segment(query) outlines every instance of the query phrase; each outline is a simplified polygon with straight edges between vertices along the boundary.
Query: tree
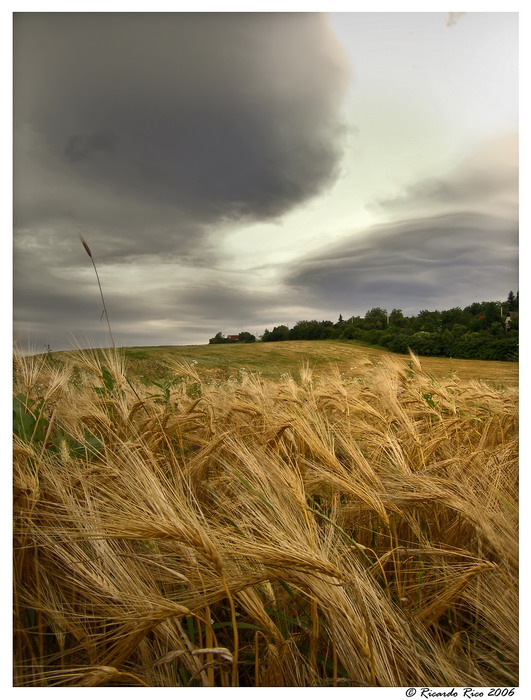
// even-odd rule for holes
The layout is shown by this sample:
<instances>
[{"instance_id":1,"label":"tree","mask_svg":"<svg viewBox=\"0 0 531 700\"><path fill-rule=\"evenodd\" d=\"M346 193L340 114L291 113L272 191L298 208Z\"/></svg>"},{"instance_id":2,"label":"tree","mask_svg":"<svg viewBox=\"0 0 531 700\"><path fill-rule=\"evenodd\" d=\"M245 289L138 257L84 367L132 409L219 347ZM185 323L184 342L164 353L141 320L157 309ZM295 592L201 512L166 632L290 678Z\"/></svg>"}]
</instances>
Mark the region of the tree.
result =
<instances>
[{"instance_id":1,"label":"tree","mask_svg":"<svg viewBox=\"0 0 531 700\"><path fill-rule=\"evenodd\" d=\"M374 329L379 330L386 328L387 324L387 311L379 307L375 307L366 312L365 318L365 322L364 327L368 330Z\"/></svg>"},{"instance_id":2,"label":"tree","mask_svg":"<svg viewBox=\"0 0 531 700\"><path fill-rule=\"evenodd\" d=\"M412 350L421 355L439 355L441 352L441 339L439 333L424 331L419 331L409 338L409 343Z\"/></svg>"},{"instance_id":3,"label":"tree","mask_svg":"<svg viewBox=\"0 0 531 700\"><path fill-rule=\"evenodd\" d=\"M262 341L341 339L359 341L388 348L396 352L406 352L409 348L420 354L482 359L496 359L513 360L517 359L518 337L518 308L519 294L511 291L506 301L489 301L475 302L464 308L456 307L444 311L422 309L416 316L405 317L401 309L394 308L389 315L384 308L374 307L363 316L352 316L346 320L339 314L338 322L310 320L298 321L291 330L284 325L274 327L273 331L265 330ZM510 323L506 322L509 315Z\"/></svg>"},{"instance_id":4,"label":"tree","mask_svg":"<svg viewBox=\"0 0 531 700\"><path fill-rule=\"evenodd\" d=\"M270 334L268 339L271 341L280 341L289 339L289 328L285 325L279 325L281 326L274 327Z\"/></svg>"},{"instance_id":5,"label":"tree","mask_svg":"<svg viewBox=\"0 0 531 700\"><path fill-rule=\"evenodd\" d=\"M248 332L240 332L238 336L239 343L240 342L249 343L251 343L256 341L256 336Z\"/></svg>"},{"instance_id":6,"label":"tree","mask_svg":"<svg viewBox=\"0 0 531 700\"><path fill-rule=\"evenodd\" d=\"M407 326L407 319L405 318L401 309L393 309L389 316L389 325L398 328L403 328Z\"/></svg>"},{"instance_id":7,"label":"tree","mask_svg":"<svg viewBox=\"0 0 531 700\"><path fill-rule=\"evenodd\" d=\"M458 338L462 336L466 333L468 332L468 326L463 324L464 323L456 323L452 326L451 330L453 338Z\"/></svg>"},{"instance_id":8,"label":"tree","mask_svg":"<svg viewBox=\"0 0 531 700\"><path fill-rule=\"evenodd\" d=\"M227 339L223 336L222 332L218 332L213 338L209 339L209 344L222 344L227 342Z\"/></svg>"},{"instance_id":9,"label":"tree","mask_svg":"<svg viewBox=\"0 0 531 700\"><path fill-rule=\"evenodd\" d=\"M442 329L452 329L453 326L457 324L463 325L465 329L467 328L470 318L468 314L463 311L460 307L453 307L452 309L441 311L441 325Z\"/></svg>"},{"instance_id":10,"label":"tree","mask_svg":"<svg viewBox=\"0 0 531 700\"><path fill-rule=\"evenodd\" d=\"M274 327L270 332L267 328L262 336L262 342L272 342L290 339L290 332L288 327L284 325Z\"/></svg>"},{"instance_id":11,"label":"tree","mask_svg":"<svg viewBox=\"0 0 531 700\"><path fill-rule=\"evenodd\" d=\"M390 339L387 343L387 347L394 352L406 354L408 353L409 348L411 341L411 336L401 332L399 332Z\"/></svg>"},{"instance_id":12,"label":"tree","mask_svg":"<svg viewBox=\"0 0 531 700\"><path fill-rule=\"evenodd\" d=\"M435 311L421 310L415 320L415 329L418 331L433 333L437 332L441 330L441 312Z\"/></svg>"},{"instance_id":13,"label":"tree","mask_svg":"<svg viewBox=\"0 0 531 700\"><path fill-rule=\"evenodd\" d=\"M315 320L311 321L305 320L301 320L296 323L289 333L289 339L294 340L314 340L319 339L319 323Z\"/></svg>"},{"instance_id":14,"label":"tree","mask_svg":"<svg viewBox=\"0 0 531 700\"><path fill-rule=\"evenodd\" d=\"M498 337L503 337L505 333L505 329L504 325L500 322L496 322L491 324L489 331L493 336Z\"/></svg>"}]
</instances>

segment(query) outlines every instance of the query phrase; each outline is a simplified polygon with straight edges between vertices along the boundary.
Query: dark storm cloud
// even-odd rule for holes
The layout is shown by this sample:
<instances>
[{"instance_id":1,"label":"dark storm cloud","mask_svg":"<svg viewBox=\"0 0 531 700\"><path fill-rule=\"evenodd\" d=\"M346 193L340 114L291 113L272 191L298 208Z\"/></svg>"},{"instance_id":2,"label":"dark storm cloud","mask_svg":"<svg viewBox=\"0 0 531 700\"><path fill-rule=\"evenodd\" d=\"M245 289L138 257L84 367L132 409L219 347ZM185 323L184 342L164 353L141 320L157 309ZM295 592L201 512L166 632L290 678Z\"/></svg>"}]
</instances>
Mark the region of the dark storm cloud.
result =
<instances>
[{"instance_id":1,"label":"dark storm cloud","mask_svg":"<svg viewBox=\"0 0 531 700\"><path fill-rule=\"evenodd\" d=\"M54 230L57 242L80 224L99 241L117 235L120 243L104 253L114 256L178 250L183 254L196 248L211 225L241 218L259 220L276 218L330 185L337 174L344 132L337 115L349 76L348 66L323 16L315 14L235 13L24 13L15 15L14 62L15 96L15 222L17 229L30 229L36 237L42 229Z\"/></svg>"},{"instance_id":2,"label":"dark storm cloud","mask_svg":"<svg viewBox=\"0 0 531 700\"><path fill-rule=\"evenodd\" d=\"M392 196L383 195L371 205L373 209L387 216L391 222L357 233L344 241L298 263L286 277L286 284L317 306L340 309L343 314L362 313L375 306L398 307L409 313L417 313L420 309L468 304L475 300L504 298L510 288L517 287L518 273L518 138L512 133L483 141L449 173L408 184Z\"/></svg>"},{"instance_id":3,"label":"dark storm cloud","mask_svg":"<svg viewBox=\"0 0 531 700\"><path fill-rule=\"evenodd\" d=\"M515 221L472 213L455 213L446 215L427 217L377 227L349 239L302 262L285 280L293 289L306 294L309 301L322 306L324 299L329 308L337 308L344 314L360 314L373 307L400 308L410 313L416 313L423 308L448 308L455 305L465 305L475 300L503 298L517 281L517 225Z\"/></svg>"},{"instance_id":4,"label":"dark storm cloud","mask_svg":"<svg viewBox=\"0 0 531 700\"><path fill-rule=\"evenodd\" d=\"M217 266L218 248L223 227L236 220L272 220L328 187L337 175L344 134L338 111L350 76L346 61L323 16L315 14L203 13L23 13L14 15L14 269L15 335L66 347L82 333L100 343L108 343L95 281L89 279L90 263L77 235L83 233L99 264L122 264L111 285L105 280L109 311L117 335L126 342L157 337L169 342L207 342L193 330L199 321L218 326L224 314L229 324L251 320L270 303L255 295L231 291L215 271L208 285L186 288L176 286L175 271L163 264L177 262L200 273ZM160 266L159 280L144 293L141 264L149 277L154 266Z\"/></svg>"},{"instance_id":5,"label":"dark storm cloud","mask_svg":"<svg viewBox=\"0 0 531 700\"><path fill-rule=\"evenodd\" d=\"M92 154L98 152L105 152L109 154L113 152L116 141L116 136L109 132L100 132L87 135L76 134L69 138L64 152L68 160L73 162L87 158Z\"/></svg>"},{"instance_id":6,"label":"dark storm cloud","mask_svg":"<svg viewBox=\"0 0 531 700\"><path fill-rule=\"evenodd\" d=\"M181 281L178 274L168 274L151 283L149 293L134 284L134 274L127 289L113 288L108 270L102 272L101 277L114 337L118 345L206 343L217 332L236 333L245 330L261 334L268 323L274 324L286 314L286 300L275 291L249 291L239 283L239 274L221 274L202 281L185 276ZM64 275L56 268L44 268L35 260L33 264L22 270L15 270L15 297L17 301L17 317L16 338L23 347L28 339L38 344L35 350L40 352L48 343L56 350L71 348L76 342L82 345L110 345L106 322L101 318L102 304L95 277L87 273L80 279L71 274Z\"/></svg>"}]
</instances>

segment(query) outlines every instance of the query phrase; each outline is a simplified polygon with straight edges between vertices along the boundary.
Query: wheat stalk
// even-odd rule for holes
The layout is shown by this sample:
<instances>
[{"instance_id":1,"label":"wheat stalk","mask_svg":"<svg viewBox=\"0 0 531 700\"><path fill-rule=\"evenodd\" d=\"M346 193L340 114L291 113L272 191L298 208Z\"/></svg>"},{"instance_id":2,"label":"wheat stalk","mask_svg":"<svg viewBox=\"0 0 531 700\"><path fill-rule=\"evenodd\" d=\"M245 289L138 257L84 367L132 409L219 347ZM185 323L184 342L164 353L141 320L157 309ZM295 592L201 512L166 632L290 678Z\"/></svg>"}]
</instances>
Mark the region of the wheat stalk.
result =
<instances>
[{"instance_id":1,"label":"wheat stalk","mask_svg":"<svg viewBox=\"0 0 531 700\"><path fill-rule=\"evenodd\" d=\"M302 376L302 381L214 382L188 365L171 367L182 381L174 386L167 402L133 376L119 398L93 390L103 360L116 377L123 372L118 353L106 352L104 358L84 352L49 363L18 357L15 374L16 407L14 465L15 508L14 615L15 685L255 686L512 686L518 684L518 490L517 405L515 389L493 389L479 382L434 379L420 368L412 378L396 358L367 371L360 383L329 373ZM77 367L70 380L58 363ZM137 410L139 400L150 411L147 417ZM425 400L426 394L437 396L435 407ZM200 398L189 390L200 385Z\"/></svg>"},{"instance_id":2,"label":"wheat stalk","mask_svg":"<svg viewBox=\"0 0 531 700\"><path fill-rule=\"evenodd\" d=\"M81 234L80 233L80 238L81 242L87 253L91 259L95 272L101 296L103 307L103 311L102 315L105 315L113 348L115 349L115 345L105 301L103 292L98 273L96 264L93 255L89 246Z\"/></svg>"}]
</instances>

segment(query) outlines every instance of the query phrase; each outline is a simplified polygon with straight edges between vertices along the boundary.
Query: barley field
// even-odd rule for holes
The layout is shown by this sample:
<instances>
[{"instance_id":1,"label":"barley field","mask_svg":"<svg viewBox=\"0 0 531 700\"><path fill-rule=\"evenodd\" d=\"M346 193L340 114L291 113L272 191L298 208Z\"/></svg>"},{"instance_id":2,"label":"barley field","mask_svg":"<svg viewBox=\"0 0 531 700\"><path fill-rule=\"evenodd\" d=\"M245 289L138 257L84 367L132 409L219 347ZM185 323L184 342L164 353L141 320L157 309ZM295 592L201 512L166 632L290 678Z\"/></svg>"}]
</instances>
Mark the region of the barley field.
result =
<instances>
[{"instance_id":1,"label":"barley field","mask_svg":"<svg viewBox=\"0 0 531 700\"><path fill-rule=\"evenodd\" d=\"M300 365L306 362L312 369L320 371L330 366L349 376L363 376L368 366L384 360L390 353L375 346L366 346L356 341L331 340L309 341L300 341L222 345L172 346L123 348L123 352L129 371L149 382L172 379L173 375L172 367L176 360L195 362L197 372L208 381L210 373L226 379L237 378L240 368L258 373L265 378L277 379L283 374L290 373L297 377ZM426 373L441 377L455 376L460 379L480 379L499 387L516 385L518 381L518 362L489 361L441 357L422 357L422 366ZM395 358L402 357L407 363L409 356L392 354ZM57 353L58 357L69 358L69 353Z\"/></svg>"},{"instance_id":2,"label":"barley field","mask_svg":"<svg viewBox=\"0 0 531 700\"><path fill-rule=\"evenodd\" d=\"M307 354L288 365L260 363L258 343L251 361L228 355L231 346L207 350L220 354L208 362L189 357L164 357L163 368L142 366L141 350L72 353L14 358L14 685L19 686L241 687L512 686L518 685L518 445L516 365L507 381L497 372L467 376L456 366L435 372L433 363L361 350L357 361L316 362Z\"/></svg>"}]
</instances>

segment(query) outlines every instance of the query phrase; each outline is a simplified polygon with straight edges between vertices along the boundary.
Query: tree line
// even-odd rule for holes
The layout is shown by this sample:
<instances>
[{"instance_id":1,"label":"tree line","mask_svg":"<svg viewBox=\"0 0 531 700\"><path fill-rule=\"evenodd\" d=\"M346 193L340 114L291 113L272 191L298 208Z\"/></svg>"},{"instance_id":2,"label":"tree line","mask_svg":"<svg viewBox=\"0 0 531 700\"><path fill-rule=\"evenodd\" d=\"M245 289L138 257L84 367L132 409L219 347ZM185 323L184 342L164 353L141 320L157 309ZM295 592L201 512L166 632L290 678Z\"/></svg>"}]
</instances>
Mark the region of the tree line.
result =
<instances>
[{"instance_id":1,"label":"tree line","mask_svg":"<svg viewBox=\"0 0 531 700\"><path fill-rule=\"evenodd\" d=\"M355 340L382 347L397 353L407 353L409 349L419 355L442 356L475 359L516 361L518 357L518 320L519 294L511 291L504 302L494 301L475 302L464 308L456 307L442 311L421 310L417 315L405 316L401 309L393 309L390 313L385 309L378 307L372 308L363 316L353 316L345 320L340 313L337 323L327 320L300 320L291 329L286 325L275 326L272 330L266 329L260 339L264 342L275 342L289 340L324 340L328 339ZM237 341L235 336L229 336L232 340L225 339L219 332L209 343L230 342L255 342L255 336L249 333L240 333Z\"/></svg>"},{"instance_id":2,"label":"tree line","mask_svg":"<svg viewBox=\"0 0 531 700\"><path fill-rule=\"evenodd\" d=\"M256 336L248 332L240 332L239 334L231 336L224 336L222 332L218 332L213 338L209 339L209 344L224 344L241 342L245 343L249 343L256 342Z\"/></svg>"}]
</instances>

